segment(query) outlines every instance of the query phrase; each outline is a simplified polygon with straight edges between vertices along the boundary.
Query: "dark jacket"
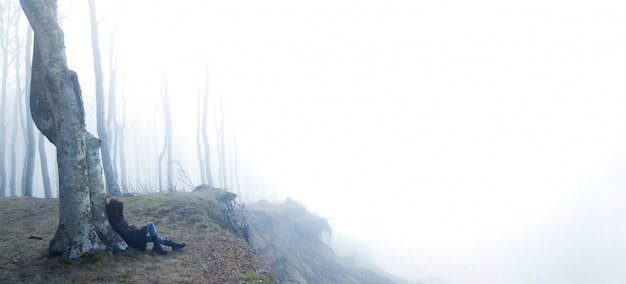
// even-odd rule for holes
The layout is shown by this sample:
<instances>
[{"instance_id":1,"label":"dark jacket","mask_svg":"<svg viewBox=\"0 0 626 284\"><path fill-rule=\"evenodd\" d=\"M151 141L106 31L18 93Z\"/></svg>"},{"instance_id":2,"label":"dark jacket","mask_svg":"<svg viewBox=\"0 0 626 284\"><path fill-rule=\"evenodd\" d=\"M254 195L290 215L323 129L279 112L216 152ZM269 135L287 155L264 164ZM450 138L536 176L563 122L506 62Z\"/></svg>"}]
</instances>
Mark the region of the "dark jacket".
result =
<instances>
[{"instance_id":1,"label":"dark jacket","mask_svg":"<svg viewBox=\"0 0 626 284\"><path fill-rule=\"evenodd\" d=\"M106 209L109 221L112 227L122 238L130 247L133 247L143 251L146 249L147 243L146 237L147 235L147 229L145 226L138 230L135 226L129 226L128 222L124 218L123 214L123 210L124 204L116 199L111 199L107 205L106 204Z\"/></svg>"}]
</instances>

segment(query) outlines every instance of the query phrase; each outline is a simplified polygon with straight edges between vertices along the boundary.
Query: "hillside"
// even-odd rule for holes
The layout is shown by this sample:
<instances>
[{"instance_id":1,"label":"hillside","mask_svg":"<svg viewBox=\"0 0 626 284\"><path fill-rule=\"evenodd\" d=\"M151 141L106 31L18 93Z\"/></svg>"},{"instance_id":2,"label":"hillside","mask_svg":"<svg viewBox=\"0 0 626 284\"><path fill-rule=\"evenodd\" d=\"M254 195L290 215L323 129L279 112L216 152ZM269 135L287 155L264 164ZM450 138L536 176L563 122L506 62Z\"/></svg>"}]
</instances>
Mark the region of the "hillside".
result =
<instances>
[{"instance_id":1,"label":"hillside","mask_svg":"<svg viewBox=\"0 0 626 284\"><path fill-rule=\"evenodd\" d=\"M352 267L344 263L320 238L324 232L330 232L330 227L326 221L310 213L298 203L291 201L280 204L261 203L248 206L244 210L232 200L232 194L220 190L206 189L190 193L150 194L119 198L126 203L126 219L139 227L148 221L154 222L160 235L189 244L182 251L170 252L166 257L148 251L142 252L132 249L122 252L98 252L77 260L69 260L57 257L48 257L47 252L48 243L54 234L58 220L58 200L20 197L0 198L0 232L0 283L242 283L391 283L391 281L370 271Z\"/></svg>"}]
</instances>

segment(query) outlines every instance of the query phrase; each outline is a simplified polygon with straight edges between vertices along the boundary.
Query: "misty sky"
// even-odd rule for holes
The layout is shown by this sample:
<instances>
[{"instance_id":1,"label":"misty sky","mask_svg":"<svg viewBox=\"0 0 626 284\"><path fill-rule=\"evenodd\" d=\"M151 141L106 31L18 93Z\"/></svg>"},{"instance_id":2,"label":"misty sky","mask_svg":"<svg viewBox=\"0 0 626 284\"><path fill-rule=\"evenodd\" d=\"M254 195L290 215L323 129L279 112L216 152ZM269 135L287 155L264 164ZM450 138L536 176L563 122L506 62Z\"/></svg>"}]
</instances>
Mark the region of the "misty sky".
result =
<instances>
[{"instance_id":1,"label":"misty sky","mask_svg":"<svg viewBox=\"0 0 626 284\"><path fill-rule=\"evenodd\" d=\"M175 154L196 181L195 130L197 95L206 77L203 63L208 61L210 93L214 104L221 95L228 119L236 133L241 157L266 178L269 200L282 200L289 195L331 221L336 230L372 247L370 254L383 268L414 281L433 278L444 283L624 283L626 275L616 268L625 261L626 147L626 6L618 1L271 1L98 1L103 56L107 60L112 25L117 21L116 37L126 97L136 115L141 114L137 125L159 133L161 75L166 69L173 101L176 137ZM69 64L81 77L86 104L93 103L91 55L87 3L61 0ZM95 130L93 118L87 127Z\"/></svg>"}]
</instances>

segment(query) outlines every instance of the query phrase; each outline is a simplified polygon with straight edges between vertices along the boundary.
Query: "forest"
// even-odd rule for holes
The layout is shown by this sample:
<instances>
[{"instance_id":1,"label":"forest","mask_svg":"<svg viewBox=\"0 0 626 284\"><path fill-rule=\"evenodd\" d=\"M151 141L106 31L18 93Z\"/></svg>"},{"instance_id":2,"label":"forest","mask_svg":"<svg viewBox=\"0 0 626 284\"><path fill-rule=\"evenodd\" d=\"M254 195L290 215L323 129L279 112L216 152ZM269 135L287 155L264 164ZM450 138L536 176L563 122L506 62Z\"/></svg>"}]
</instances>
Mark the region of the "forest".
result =
<instances>
[{"instance_id":1,"label":"forest","mask_svg":"<svg viewBox=\"0 0 626 284\"><path fill-rule=\"evenodd\" d=\"M202 184L239 191L239 173L246 166L239 167L235 130L232 122L224 112L223 103L217 95L209 94L208 77L202 88L197 89L197 109L186 110L195 114L195 120L183 123L196 123L192 129L188 124L184 128L186 137L194 140L173 139L183 128L173 123L171 106L173 98L168 87L168 73L163 69L158 88L159 92L153 95L151 101L135 102L129 99L118 65L119 50L115 46L115 31L99 32L99 21L115 21L107 16L98 17L95 1L89 1L90 28L91 49L86 51L91 53L93 70L78 75L84 97L88 127L95 129L94 133L101 141L102 163L106 179L107 194L185 191ZM0 138L0 196L19 196L58 197L58 177L55 148L36 127L30 114L31 110L30 96L33 40L33 34L19 4L14 1L2 1L0 34L2 77L0 105ZM185 164L173 152L191 146L197 161ZM147 108L154 106L158 111L146 119ZM156 126L154 131L145 129L147 120L151 120ZM59 24L68 15L69 9L59 12ZM106 45L100 44L99 38L106 38ZM194 177L189 175L192 167Z\"/></svg>"},{"instance_id":2,"label":"forest","mask_svg":"<svg viewBox=\"0 0 626 284\"><path fill-rule=\"evenodd\" d=\"M624 283L626 254L624 168L626 157L626 120L625 49L623 4L611 0L595 4L557 0L517 3L486 1L379 1L323 0L312 2L239 0L235 1L98 1L0 0L0 197L12 221L35 224L18 216L43 216L43 210L58 206L58 224L49 217L36 221L45 227L46 244L20 239L11 257L1 258L0 269L9 268L19 280L20 265L36 260L41 267L63 266L23 252L22 248L49 251L82 261L89 250L125 249L104 221L103 204L114 195L140 206L131 210L146 218L161 218L159 212L176 212L162 220L183 222L162 227L176 237L189 237L179 229L209 210L190 201L190 207L178 208L178 200L215 200L192 190L202 188L236 194L238 204L257 204L257 223L294 229L283 242L291 244L303 232L321 252L341 251L337 264L360 263L417 283ZM235 252L243 243L220 225L221 215L211 226L193 228L229 243ZM273 258L291 250L291 246L272 248L273 231L265 231L257 239ZM280 268L299 279L316 276L308 265ZM225 264L205 246L201 255L180 254L190 261L200 257L217 266ZM0 244L9 248L12 240L27 233L13 230ZM321 224L323 234L305 231ZM248 263L256 273L263 269L256 263ZM112 282L126 279L120 265L120 273ZM364 271L352 270L352 280Z\"/></svg>"}]
</instances>

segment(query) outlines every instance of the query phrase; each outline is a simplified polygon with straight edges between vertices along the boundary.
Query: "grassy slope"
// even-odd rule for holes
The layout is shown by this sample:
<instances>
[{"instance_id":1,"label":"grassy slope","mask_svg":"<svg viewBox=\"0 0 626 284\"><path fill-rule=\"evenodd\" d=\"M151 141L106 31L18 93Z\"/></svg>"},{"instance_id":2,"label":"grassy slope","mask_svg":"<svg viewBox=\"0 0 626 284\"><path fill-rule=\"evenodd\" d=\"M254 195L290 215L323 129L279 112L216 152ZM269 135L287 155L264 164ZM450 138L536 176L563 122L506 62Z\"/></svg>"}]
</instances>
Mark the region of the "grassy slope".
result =
<instances>
[{"instance_id":1,"label":"grassy slope","mask_svg":"<svg viewBox=\"0 0 626 284\"><path fill-rule=\"evenodd\" d=\"M385 283L390 281L366 270L349 267L336 257L332 251L319 240L318 235L331 227L296 204L288 202L276 205L264 203L256 206L250 206L248 218L252 235L253 246L257 251L253 251L241 237L225 230L226 220L217 201L221 193L213 189L203 192L143 195L120 199L125 202L125 215L130 223L140 227L147 221L154 222L160 235L189 244L182 251L170 252L166 257L150 252L151 244L145 253L130 249L124 252L108 253L95 253L77 260L47 257L47 246L55 231L58 220L58 200L17 197L0 198L0 257L0 283L222 283L260 283L259 279L267 279L266 275L275 282L298 279L302 283ZM29 239L29 236L39 236L44 240Z\"/></svg>"},{"instance_id":2,"label":"grassy slope","mask_svg":"<svg viewBox=\"0 0 626 284\"><path fill-rule=\"evenodd\" d=\"M53 237L58 221L58 199L16 198L0 198L0 233L0 278L0 283L139 283L245 283L253 275L271 272L270 268L254 254L244 241L221 229L219 225L212 221L211 214L220 214L217 205L211 195L196 193L181 193L177 194L155 194L124 198L126 214L128 222L140 226L149 221L154 222L160 234L176 241L181 241L189 244L182 251L170 252L166 257L150 252L151 244L145 253L130 249L125 252L111 253L98 253L73 261L58 258L48 258L46 253L49 241ZM30 235L42 237L44 240L28 239Z\"/></svg>"}]
</instances>

